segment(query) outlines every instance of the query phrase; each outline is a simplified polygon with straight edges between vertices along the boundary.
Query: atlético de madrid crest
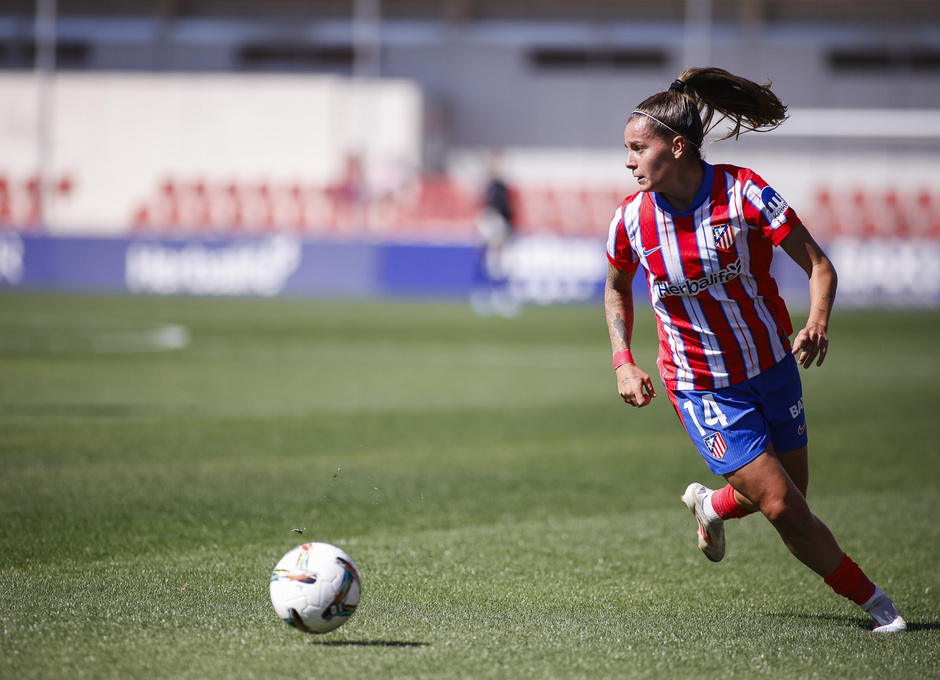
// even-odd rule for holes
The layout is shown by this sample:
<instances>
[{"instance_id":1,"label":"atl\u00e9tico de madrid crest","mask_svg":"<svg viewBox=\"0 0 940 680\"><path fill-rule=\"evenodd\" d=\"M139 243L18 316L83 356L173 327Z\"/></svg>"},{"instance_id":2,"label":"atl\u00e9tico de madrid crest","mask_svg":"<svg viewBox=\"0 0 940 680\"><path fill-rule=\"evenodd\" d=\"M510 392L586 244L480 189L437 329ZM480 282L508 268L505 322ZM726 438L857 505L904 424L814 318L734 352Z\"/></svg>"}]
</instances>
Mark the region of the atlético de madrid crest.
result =
<instances>
[{"instance_id":1,"label":"atl\u00e9tico de madrid crest","mask_svg":"<svg viewBox=\"0 0 940 680\"><path fill-rule=\"evenodd\" d=\"M728 449L720 432L717 432L703 439L705 445L712 457L722 460L727 450Z\"/></svg>"},{"instance_id":2,"label":"atl\u00e9tico de madrid crest","mask_svg":"<svg viewBox=\"0 0 940 680\"><path fill-rule=\"evenodd\" d=\"M734 244L735 234L733 226L729 223L714 225L712 226L716 246L718 249L726 252L731 250Z\"/></svg>"}]
</instances>

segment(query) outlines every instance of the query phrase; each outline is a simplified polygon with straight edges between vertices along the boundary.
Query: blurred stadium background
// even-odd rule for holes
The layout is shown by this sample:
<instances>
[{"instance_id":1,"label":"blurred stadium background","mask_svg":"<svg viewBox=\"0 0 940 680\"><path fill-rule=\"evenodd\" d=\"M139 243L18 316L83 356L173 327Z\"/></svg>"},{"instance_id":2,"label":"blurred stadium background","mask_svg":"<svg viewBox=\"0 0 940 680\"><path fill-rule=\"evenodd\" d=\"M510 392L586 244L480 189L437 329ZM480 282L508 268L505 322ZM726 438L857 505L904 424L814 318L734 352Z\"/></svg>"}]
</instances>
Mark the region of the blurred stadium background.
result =
<instances>
[{"instance_id":1,"label":"blurred stadium background","mask_svg":"<svg viewBox=\"0 0 940 680\"><path fill-rule=\"evenodd\" d=\"M940 307L940 4L934 0L515 0L122 0L1 0L0 19L0 283L3 288L168 294L358 297L462 297L474 284L481 195L493 167L511 186L519 237L505 254L509 282L522 302L548 303L595 300L604 282L606 227L615 206L634 186L623 164L622 129L630 109L650 93L663 89L688 65L714 64L761 82L770 79L793 116L780 130L706 148L707 160L752 166L780 191L829 250L840 271L844 303ZM787 269L779 271L785 292L805 297L805 276Z\"/></svg>"}]
</instances>

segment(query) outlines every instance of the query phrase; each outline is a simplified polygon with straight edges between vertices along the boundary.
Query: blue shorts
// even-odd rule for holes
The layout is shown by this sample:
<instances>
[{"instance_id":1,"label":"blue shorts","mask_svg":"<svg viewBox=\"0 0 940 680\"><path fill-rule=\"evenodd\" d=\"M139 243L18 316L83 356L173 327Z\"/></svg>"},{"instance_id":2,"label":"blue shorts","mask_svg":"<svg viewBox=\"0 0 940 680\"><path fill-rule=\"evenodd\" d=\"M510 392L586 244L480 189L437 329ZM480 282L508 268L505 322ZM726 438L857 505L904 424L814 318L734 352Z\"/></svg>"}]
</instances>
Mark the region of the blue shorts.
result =
<instances>
[{"instance_id":1,"label":"blue shorts","mask_svg":"<svg viewBox=\"0 0 940 680\"><path fill-rule=\"evenodd\" d=\"M780 452L798 449L808 444L801 384L797 363L789 353L783 360L750 380L713 391L674 391L676 408L688 434L713 473L725 475L744 466L772 445L774 450Z\"/></svg>"}]
</instances>

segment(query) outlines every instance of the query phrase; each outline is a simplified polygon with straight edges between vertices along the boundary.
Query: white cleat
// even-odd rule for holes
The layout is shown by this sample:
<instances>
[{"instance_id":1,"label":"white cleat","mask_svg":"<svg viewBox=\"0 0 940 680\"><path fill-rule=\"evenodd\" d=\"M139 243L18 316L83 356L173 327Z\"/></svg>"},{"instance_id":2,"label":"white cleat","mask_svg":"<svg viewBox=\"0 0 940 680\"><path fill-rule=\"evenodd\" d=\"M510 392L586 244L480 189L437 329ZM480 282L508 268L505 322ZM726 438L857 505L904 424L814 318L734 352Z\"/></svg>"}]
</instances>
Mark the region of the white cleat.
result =
<instances>
[{"instance_id":1,"label":"white cleat","mask_svg":"<svg viewBox=\"0 0 940 680\"><path fill-rule=\"evenodd\" d=\"M696 518L698 525L697 533L698 539L698 546L709 560L717 563L725 556L725 537L722 519L710 520L705 516L703 505L705 497L713 491L698 483L692 483L687 488L681 499Z\"/></svg>"},{"instance_id":2,"label":"white cleat","mask_svg":"<svg viewBox=\"0 0 940 680\"><path fill-rule=\"evenodd\" d=\"M876 595L870 600L871 604L866 603L865 609L872 617L875 624L872 632L883 633L903 632L907 630L907 626L906 622L898 613L892 600L879 589L876 589Z\"/></svg>"},{"instance_id":3,"label":"white cleat","mask_svg":"<svg viewBox=\"0 0 940 680\"><path fill-rule=\"evenodd\" d=\"M877 633L885 633L902 632L907 630L907 625L905 620L900 616L898 616L888 623L881 625L877 625L874 627L872 632Z\"/></svg>"}]
</instances>

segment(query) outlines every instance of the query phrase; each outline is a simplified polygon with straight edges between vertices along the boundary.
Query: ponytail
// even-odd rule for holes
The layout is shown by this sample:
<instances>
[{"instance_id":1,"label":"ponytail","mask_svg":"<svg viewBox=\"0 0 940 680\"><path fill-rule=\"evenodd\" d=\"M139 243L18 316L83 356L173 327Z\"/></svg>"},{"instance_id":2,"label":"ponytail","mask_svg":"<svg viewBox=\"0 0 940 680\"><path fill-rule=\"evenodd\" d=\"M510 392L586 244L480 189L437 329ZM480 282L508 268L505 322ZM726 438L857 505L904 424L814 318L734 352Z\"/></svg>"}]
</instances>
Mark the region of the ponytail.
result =
<instances>
[{"instance_id":1,"label":"ponytail","mask_svg":"<svg viewBox=\"0 0 940 680\"><path fill-rule=\"evenodd\" d=\"M732 123L726 135L717 141L739 136L744 132L773 130L787 119L787 107L770 89L770 82L761 85L718 68L688 68L670 86L668 90L651 96L639 105L632 115L643 115L657 121L665 130L675 132L684 137L696 148L700 148L706 135L726 118Z\"/></svg>"}]
</instances>

